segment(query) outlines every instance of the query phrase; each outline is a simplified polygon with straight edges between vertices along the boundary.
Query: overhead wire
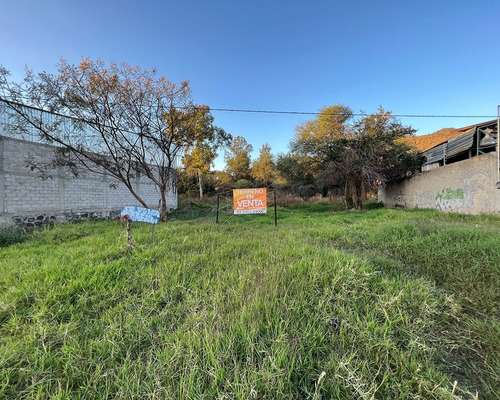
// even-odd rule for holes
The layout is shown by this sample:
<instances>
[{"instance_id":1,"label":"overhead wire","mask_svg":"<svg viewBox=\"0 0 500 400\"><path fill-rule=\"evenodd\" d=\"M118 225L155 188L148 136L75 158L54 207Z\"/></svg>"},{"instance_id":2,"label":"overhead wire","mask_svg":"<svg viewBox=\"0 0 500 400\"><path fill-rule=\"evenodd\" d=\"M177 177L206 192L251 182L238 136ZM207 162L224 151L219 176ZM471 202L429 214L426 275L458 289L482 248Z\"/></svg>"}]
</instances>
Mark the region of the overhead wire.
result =
<instances>
[{"instance_id":1,"label":"overhead wire","mask_svg":"<svg viewBox=\"0 0 500 400\"><path fill-rule=\"evenodd\" d=\"M322 114L335 116L336 115L340 115L342 114L334 113L311 112L301 111L292 111L270 110L243 109L223 108L211 108L210 106L209 110L212 111L227 112L250 113L273 114L300 115L318 115ZM390 114L394 117L401 118L495 118L498 116L486 115L451 115L429 114ZM366 113L352 113L353 116L367 116L372 114Z\"/></svg>"},{"instance_id":2,"label":"overhead wire","mask_svg":"<svg viewBox=\"0 0 500 400\"><path fill-rule=\"evenodd\" d=\"M218 107L216 108L208 107L209 111L226 112L243 113L266 114L300 115L317 115L324 114L333 116L342 115L338 113L323 113L320 111L315 112L301 111L274 110L252 109L224 108ZM435 114L395 114L391 113L390 115L397 118L493 118L497 119L497 115L457 115ZM78 119L73 117L66 115L53 112L36 107L12 101L2 97L0 97L0 101L12 105L21 106L38 111L50 113L55 115L72 119ZM362 117L371 115L377 113L352 113L351 116L360 116ZM178 109L192 109L192 106L186 106L184 107L175 107ZM194 109L204 109L204 107L199 106L195 106Z\"/></svg>"}]
</instances>

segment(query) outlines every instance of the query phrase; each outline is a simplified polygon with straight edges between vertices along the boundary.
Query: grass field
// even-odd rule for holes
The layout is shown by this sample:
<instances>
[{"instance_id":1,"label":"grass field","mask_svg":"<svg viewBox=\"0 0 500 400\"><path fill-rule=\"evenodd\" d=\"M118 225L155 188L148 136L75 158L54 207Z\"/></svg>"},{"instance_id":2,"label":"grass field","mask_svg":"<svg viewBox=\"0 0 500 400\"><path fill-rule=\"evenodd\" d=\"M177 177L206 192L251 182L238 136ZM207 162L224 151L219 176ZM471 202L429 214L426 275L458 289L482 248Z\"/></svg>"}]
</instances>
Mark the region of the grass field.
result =
<instances>
[{"instance_id":1,"label":"grass field","mask_svg":"<svg viewBox=\"0 0 500 400\"><path fill-rule=\"evenodd\" d=\"M218 225L206 218L169 221L155 227L155 244L151 245L151 225L131 223L136 247L127 249L124 228L118 221L92 222L58 226L33 233L25 242L0 248L0 398L33 399L55 398L227 399L500 399L500 217L445 214L427 210L398 210L380 209L364 212L332 212L324 205L303 205L279 210L279 226L274 228L272 215L231 217Z\"/></svg>"}]
</instances>

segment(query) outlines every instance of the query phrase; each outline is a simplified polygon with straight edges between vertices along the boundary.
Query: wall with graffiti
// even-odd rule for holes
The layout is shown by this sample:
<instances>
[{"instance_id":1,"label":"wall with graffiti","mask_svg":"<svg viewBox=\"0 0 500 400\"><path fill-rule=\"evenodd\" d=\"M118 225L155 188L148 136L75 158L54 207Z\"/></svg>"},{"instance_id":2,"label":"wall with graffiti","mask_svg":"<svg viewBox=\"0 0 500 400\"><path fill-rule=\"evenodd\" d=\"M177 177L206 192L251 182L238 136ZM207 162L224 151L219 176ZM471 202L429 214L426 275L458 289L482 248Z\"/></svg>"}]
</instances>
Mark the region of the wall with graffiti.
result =
<instances>
[{"instance_id":1,"label":"wall with graffiti","mask_svg":"<svg viewBox=\"0 0 500 400\"><path fill-rule=\"evenodd\" d=\"M379 189L379 200L389 206L407 208L432 208L443 211L473 214L500 212L500 189L497 189L497 162L495 153L489 153L483 155L437 168L430 171L419 173L407 179Z\"/></svg>"}]
</instances>

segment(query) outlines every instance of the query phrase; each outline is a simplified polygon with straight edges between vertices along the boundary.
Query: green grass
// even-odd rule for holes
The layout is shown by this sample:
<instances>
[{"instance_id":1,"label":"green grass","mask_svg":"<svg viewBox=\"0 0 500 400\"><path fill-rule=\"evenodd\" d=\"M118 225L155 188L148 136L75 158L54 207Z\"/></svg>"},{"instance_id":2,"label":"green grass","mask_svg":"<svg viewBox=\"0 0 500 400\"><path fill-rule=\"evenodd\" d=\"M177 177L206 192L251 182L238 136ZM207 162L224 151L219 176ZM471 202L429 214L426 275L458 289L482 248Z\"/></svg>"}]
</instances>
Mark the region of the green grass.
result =
<instances>
[{"instance_id":1,"label":"green grass","mask_svg":"<svg viewBox=\"0 0 500 400\"><path fill-rule=\"evenodd\" d=\"M496 399L500 397L500 320L499 316L500 217L446 214L425 210L398 210L380 209L364 212L331 212L325 207L279 209L279 225L275 229L272 215L224 217L218 226L209 218L178 220L155 226L155 244L151 246L151 225L132 222L135 249L127 249L124 226L115 221L61 225L31 234L24 242L0 248L0 398L30 399L34 398L267 399L469 399Z\"/></svg>"}]
</instances>

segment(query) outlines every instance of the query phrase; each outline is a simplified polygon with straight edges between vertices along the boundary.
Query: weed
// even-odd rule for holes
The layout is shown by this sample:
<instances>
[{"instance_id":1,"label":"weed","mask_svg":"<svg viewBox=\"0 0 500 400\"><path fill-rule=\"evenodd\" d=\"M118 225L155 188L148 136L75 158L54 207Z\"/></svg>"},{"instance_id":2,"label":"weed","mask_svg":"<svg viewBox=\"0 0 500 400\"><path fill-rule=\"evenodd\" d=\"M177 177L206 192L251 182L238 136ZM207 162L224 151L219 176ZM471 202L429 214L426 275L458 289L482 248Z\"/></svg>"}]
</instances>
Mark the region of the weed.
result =
<instances>
[{"instance_id":1,"label":"weed","mask_svg":"<svg viewBox=\"0 0 500 400\"><path fill-rule=\"evenodd\" d=\"M368 202L363 205L363 209L368 210L372 210L382 208L384 207L384 203L382 202L381 202L372 201Z\"/></svg>"},{"instance_id":2,"label":"weed","mask_svg":"<svg viewBox=\"0 0 500 400\"><path fill-rule=\"evenodd\" d=\"M0 247L5 247L13 244L20 243L25 240L26 232L18 227L6 227L4 228L0 228Z\"/></svg>"}]
</instances>

